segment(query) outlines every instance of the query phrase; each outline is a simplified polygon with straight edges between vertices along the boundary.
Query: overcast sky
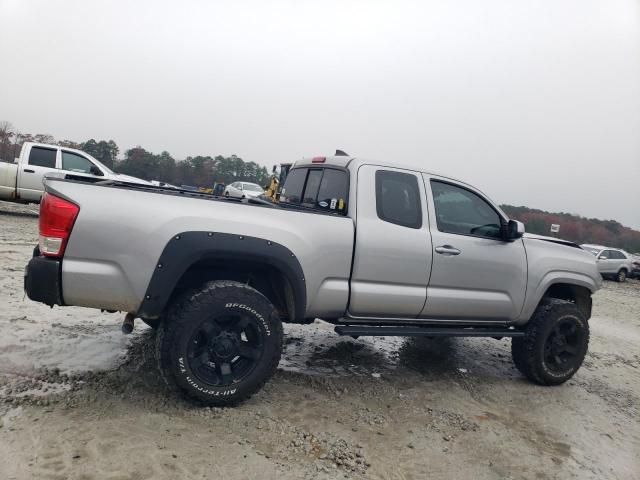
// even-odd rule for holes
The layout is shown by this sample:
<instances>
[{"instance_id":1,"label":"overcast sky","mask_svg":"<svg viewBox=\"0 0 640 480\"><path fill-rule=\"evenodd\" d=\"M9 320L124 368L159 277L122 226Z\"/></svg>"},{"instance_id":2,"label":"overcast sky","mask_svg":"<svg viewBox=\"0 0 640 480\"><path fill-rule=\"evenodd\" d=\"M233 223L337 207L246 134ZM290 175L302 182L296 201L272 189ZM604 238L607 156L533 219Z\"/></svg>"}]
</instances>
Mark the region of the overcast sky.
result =
<instances>
[{"instance_id":1,"label":"overcast sky","mask_svg":"<svg viewBox=\"0 0 640 480\"><path fill-rule=\"evenodd\" d=\"M500 202L617 220L640 229L640 2L631 0L465 1L236 1L230 2L56 1L0 0L0 120L10 120L21 132L53 134L57 139L115 139L122 151L139 144L154 152L167 150L177 158L200 154L233 154L267 165L342 149L353 155L417 165L469 181Z\"/></svg>"}]
</instances>

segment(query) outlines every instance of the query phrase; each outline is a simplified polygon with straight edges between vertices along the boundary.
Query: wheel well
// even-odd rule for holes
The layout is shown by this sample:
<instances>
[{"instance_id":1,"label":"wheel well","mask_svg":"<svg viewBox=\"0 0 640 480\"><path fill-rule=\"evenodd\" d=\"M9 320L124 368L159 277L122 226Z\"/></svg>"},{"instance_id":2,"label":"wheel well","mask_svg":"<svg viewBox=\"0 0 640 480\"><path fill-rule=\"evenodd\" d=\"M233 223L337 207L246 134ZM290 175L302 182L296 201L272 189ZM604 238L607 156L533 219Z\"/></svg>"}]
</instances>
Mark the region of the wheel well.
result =
<instances>
[{"instance_id":1,"label":"wheel well","mask_svg":"<svg viewBox=\"0 0 640 480\"><path fill-rule=\"evenodd\" d=\"M209 281L216 280L232 280L246 284L257 290L270 300L278 312L282 321L292 323L296 321L295 308L295 298L292 286L287 278L281 271L269 264L256 261L233 261L233 268L219 260L205 259L191 265L178 281L171 295L172 300L187 290L197 288Z\"/></svg>"},{"instance_id":2,"label":"wheel well","mask_svg":"<svg viewBox=\"0 0 640 480\"><path fill-rule=\"evenodd\" d=\"M576 306L580 309L588 320L591 316L592 304L591 293L589 289L584 287L570 284L559 283L550 286L544 294L543 298L554 298L569 301L576 304Z\"/></svg>"}]
</instances>

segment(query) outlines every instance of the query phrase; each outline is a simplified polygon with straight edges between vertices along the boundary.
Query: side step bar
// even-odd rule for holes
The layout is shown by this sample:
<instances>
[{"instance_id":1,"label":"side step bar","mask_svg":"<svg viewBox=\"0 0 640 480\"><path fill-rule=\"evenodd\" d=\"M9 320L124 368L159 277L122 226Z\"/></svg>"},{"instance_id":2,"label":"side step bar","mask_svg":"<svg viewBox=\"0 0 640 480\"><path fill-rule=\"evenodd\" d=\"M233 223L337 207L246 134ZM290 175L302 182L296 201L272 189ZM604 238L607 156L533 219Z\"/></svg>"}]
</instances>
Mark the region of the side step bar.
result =
<instances>
[{"instance_id":1,"label":"side step bar","mask_svg":"<svg viewBox=\"0 0 640 480\"><path fill-rule=\"evenodd\" d=\"M385 336L434 337L442 336L455 337L492 337L496 338L505 337L521 337L525 335L524 331L510 328L482 327L447 327L427 326L423 327L419 326L379 326L357 325L339 325L335 327L336 334L355 337L364 336Z\"/></svg>"}]
</instances>

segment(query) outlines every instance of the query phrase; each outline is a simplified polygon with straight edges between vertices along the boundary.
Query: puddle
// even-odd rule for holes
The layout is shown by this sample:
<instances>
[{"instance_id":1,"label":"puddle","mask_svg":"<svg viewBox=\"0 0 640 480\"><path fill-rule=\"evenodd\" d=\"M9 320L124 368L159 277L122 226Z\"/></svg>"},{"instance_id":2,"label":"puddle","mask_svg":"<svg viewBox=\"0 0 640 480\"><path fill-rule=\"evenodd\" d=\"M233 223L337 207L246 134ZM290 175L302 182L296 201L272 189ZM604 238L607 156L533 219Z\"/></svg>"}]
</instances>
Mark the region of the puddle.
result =
<instances>
[{"instance_id":1,"label":"puddle","mask_svg":"<svg viewBox=\"0 0 640 480\"><path fill-rule=\"evenodd\" d=\"M279 365L279 369L312 375L335 376L372 376L377 379L383 372L404 368L414 370L426 376L440 377L444 374L456 372L458 365L456 344L454 339L445 338L373 337L361 337L357 339L337 335L334 331L334 325L316 319L312 325L285 325L285 344L282 358Z\"/></svg>"}]
</instances>

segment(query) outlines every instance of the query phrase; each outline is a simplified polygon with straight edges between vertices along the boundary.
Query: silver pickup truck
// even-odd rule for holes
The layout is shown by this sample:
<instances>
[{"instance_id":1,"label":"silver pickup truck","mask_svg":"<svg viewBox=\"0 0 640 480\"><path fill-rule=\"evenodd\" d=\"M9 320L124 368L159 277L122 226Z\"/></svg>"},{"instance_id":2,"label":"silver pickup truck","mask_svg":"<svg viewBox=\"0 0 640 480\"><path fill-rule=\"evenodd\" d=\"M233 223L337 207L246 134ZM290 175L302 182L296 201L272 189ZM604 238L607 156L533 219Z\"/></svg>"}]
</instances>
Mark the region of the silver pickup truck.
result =
<instances>
[{"instance_id":1,"label":"silver pickup truck","mask_svg":"<svg viewBox=\"0 0 640 480\"><path fill-rule=\"evenodd\" d=\"M41 207L39 244L25 272L25 289L30 299L50 305L74 305L127 313L126 322L136 317L157 328L156 343L159 368L167 382L208 405L231 405L252 395L273 373L280 359L283 336L282 322L309 323L318 317L335 325L337 334L352 336L445 336L512 337L512 354L516 367L531 380L542 385L559 385L571 377L580 366L588 348L591 296L602 284L593 255L567 241L524 234L523 224L510 219L480 191L461 181L417 169L340 155L305 159L293 164L277 204L261 199L226 199L198 193L108 181L95 184L60 178L48 179Z\"/></svg>"}]
</instances>

